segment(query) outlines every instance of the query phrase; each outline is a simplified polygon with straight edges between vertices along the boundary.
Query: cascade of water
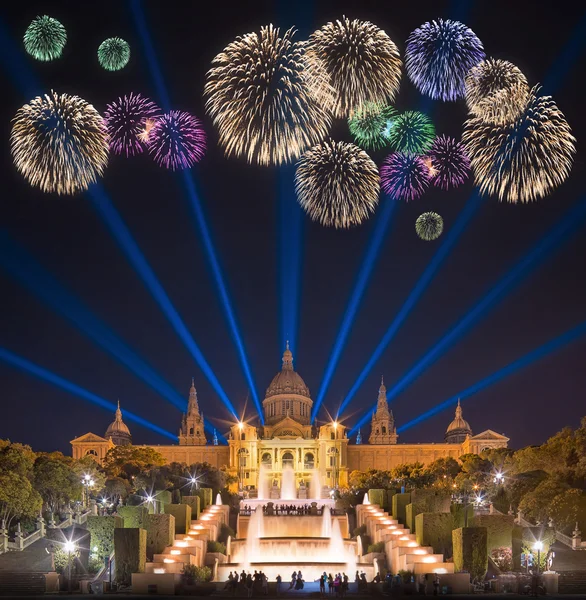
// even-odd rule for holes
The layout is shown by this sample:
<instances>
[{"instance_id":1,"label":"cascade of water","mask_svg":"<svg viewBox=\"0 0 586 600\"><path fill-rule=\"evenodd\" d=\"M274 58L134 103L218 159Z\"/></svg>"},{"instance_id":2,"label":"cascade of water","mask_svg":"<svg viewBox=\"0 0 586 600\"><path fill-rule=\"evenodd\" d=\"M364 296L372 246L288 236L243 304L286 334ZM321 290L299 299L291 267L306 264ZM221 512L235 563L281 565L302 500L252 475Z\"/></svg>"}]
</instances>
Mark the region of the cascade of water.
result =
<instances>
[{"instance_id":1,"label":"cascade of water","mask_svg":"<svg viewBox=\"0 0 586 600\"><path fill-rule=\"evenodd\" d=\"M329 507L325 506L323 510L322 522L321 537L330 538L332 534L332 524L331 513Z\"/></svg>"},{"instance_id":2,"label":"cascade of water","mask_svg":"<svg viewBox=\"0 0 586 600\"><path fill-rule=\"evenodd\" d=\"M220 493L217 493L215 504L217 505L221 505L223 504L222 499Z\"/></svg>"},{"instance_id":3,"label":"cascade of water","mask_svg":"<svg viewBox=\"0 0 586 600\"><path fill-rule=\"evenodd\" d=\"M270 495L268 476L267 472L265 467L261 464L259 475L258 498L264 500L269 499Z\"/></svg>"},{"instance_id":4,"label":"cascade of water","mask_svg":"<svg viewBox=\"0 0 586 600\"><path fill-rule=\"evenodd\" d=\"M345 547L338 519L333 519L331 526L331 531L328 555L328 560L335 562L340 561L340 558L345 555Z\"/></svg>"},{"instance_id":5,"label":"cascade of water","mask_svg":"<svg viewBox=\"0 0 586 600\"><path fill-rule=\"evenodd\" d=\"M295 474L293 468L288 466L284 466L282 474L281 493L280 495L282 500L292 500L297 498L295 478Z\"/></svg>"},{"instance_id":6,"label":"cascade of water","mask_svg":"<svg viewBox=\"0 0 586 600\"><path fill-rule=\"evenodd\" d=\"M262 506L258 506L249 519L247 536L246 541L246 556L248 563L257 562L262 562L263 557L261 556L260 547L260 538L264 537L264 518Z\"/></svg>"},{"instance_id":7,"label":"cascade of water","mask_svg":"<svg viewBox=\"0 0 586 600\"><path fill-rule=\"evenodd\" d=\"M364 498L363 499L363 503L364 505L368 505L371 504L369 499L368 492L365 492Z\"/></svg>"},{"instance_id":8,"label":"cascade of water","mask_svg":"<svg viewBox=\"0 0 586 600\"><path fill-rule=\"evenodd\" d=\"M321 499L321 484L319 474L317 470L318 469L314 469L311 480L311 488L310 490L312 499Z\"/></svg>"}]
</instances>

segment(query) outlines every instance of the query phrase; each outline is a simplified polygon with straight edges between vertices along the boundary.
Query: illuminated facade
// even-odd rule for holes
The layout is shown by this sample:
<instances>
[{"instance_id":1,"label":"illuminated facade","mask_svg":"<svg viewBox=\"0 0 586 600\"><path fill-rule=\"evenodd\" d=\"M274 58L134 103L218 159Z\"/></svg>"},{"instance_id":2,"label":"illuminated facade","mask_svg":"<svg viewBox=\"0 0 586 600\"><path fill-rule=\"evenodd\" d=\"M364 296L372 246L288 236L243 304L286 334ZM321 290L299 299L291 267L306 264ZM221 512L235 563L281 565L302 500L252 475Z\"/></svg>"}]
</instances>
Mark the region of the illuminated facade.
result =
<instances>
[{"instance_id":1,"label":"illuminated facade","mask_svg":"<svg viewBox=\"0 0 586 600\"><path fill-rule=\"evenodd\" d=\"M384 382L379 389L377 407L372 417L370 438L366 444L350 444L345 425L334 422L317 427L311 424L312 401L308 387L293 367L293 356L288 346L283 355L281 370L276 374L266 391L263 407L265 424L235 423L231 428L228 445L209 445L204 432L204 418L199 408L194 381L190 388L187 412L182 418L178 445L151 446L169 461L190 465L199 462L207 462L217 467L227 467L237 476L243 488L252 491L258 489L261 471L270 481L270 487L280 488L284 467L293 467L298 489L302 483L309 484L316 471L323 489L347 485L348 475L353 470L381 469L388 470L400 464L417 462L428 464L439 458L448 457L456 458L466 453L478 453L486 449L507 447L508 438L489 429L474 436L468 423L464 419L459 401L454 419L448 426L443 443L399 444L393 414L389 409ZM91 454L102 461L108 449L119 443L129 443L130 434L118 409L114 422L103 438L91 432L72 441L73 457L78 458Z\"/></svg>"}]
</instances>

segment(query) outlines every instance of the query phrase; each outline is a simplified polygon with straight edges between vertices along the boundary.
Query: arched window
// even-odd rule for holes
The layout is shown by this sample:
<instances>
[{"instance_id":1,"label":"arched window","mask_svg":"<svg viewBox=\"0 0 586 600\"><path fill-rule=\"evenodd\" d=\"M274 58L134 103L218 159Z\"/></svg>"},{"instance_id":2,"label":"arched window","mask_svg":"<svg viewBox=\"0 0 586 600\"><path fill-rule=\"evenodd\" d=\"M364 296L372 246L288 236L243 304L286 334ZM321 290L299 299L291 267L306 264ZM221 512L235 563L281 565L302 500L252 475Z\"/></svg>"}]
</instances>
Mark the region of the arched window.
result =
<instances>
[{"instance_id":1,"label":"arched window","mask_svg":"<svg viewBox=\"0 0 586 600\"><path fill-rule=\"evenodd\" d=\"M95 449L91 449L86 452L86 455L97 456L99 455Z\"/></svg>"},{"instance_id":2,"label":"arched window","mask_svg":"<svg viewBox=\"0 0 586 600\"><path fill-rule=\"evenodd\" d=\"M282 461L283 467L288 466L293 467L294 465L294 458L291 452L285 452L282 456Z\"/></svg>"},{"instance_id":3,"label":"arched window","mask_svg":"<svg viewBox=\"0 0 586 600\"><path fill-rule=\"evenodd\" d=\"M190 427L189 431L189 435L194 435L194 428L192 427Z\"/></svg>"},{"instance_id":4,"label":"arched window","mask_svg":"<svg viewBox=\"0 0 586 600\"><path fill-rule=\"evenodd\" d=\"M311 453L306 453L304 457L304 469L314 469L315 467L315 462L314 455Z\"/></svg>"},{"instance_id":5,"label":"arched window","mask_svg":"<svg viewBox=\"0 0 586 600\"><path fill-rule=\"evenodd\" d=\"M379 433L379 429L377 428L375 433L376 433L377 436Z\"/></svg>"},{"instance_id":6,"label":"arched window","mask_svg":"<svg viewBox=\"0 0 586 600\"><path fill-rule=\"evenodd\" d=\"M261 458L261 464L266 467L271 467L272 465L272 457L270 453L264 453Z\"/></svg>"},{"instance_id":7,"label":"arched window","mask_svg":"<svg viewBox=\"0 0 586 600\"><path fill-rule=\"evenodd\" d=\"M246 439L246 435L245 433L241 433L240 436L241 441L245 441Z\"/></svg>"},{"instance_id":8,"label":"arched window","mask_svg":"<svg viewBox=\"0 0 586 600\"><path fill-rule=\"evenodd\" d=\"M333 432L331 432L331 440L335 440L336 439L335 437L335 433Z\"/></svg>"},{"instance_id":9,"label":"arched window","mask_svg":"<svg viewBox=\"0 0 586 600\"><path fill-rule=\"evenodd\" d=\"M382 433L383 435L386 434L386 427L384 426L382 426Z\"/></svg>"}]
</instances>

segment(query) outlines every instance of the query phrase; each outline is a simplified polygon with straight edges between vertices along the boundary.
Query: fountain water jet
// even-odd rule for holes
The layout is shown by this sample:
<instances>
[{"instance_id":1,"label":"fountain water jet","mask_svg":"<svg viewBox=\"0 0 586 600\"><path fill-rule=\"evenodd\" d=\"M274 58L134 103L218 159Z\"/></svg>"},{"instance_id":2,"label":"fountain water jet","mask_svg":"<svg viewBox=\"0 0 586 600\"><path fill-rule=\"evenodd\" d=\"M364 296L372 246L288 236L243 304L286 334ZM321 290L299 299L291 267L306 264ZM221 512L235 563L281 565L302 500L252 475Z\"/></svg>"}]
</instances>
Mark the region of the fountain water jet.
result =
<instances>
[{"instance_id":1,"label":"fountain water jet","mask_svg":"<svg viewBox=\"0 0 586 600\"><path fill-rule=\"evenodd\" d=\"M323 510L322 522L321 537L324 538L331 538L332 534L332 522L330 510L328 506L325 506Z\"/></svg>"},{"instance_id":2,"label":"fountain water jet","mask_svg":"<svg viewBox=\"0 0 586 600\"><path fill-rule=\"evenodd\" d=\"M310 490L312 499L321 499L321 484L319 474L316 468L312 474L311 483L311 488Z\"/></svg>"},{"instance_id":3,"label":"fountain water jet","mask_svg":"<svg viewBox=\"0 0 586 600\"><path fill-rule=\"evenodd\" d=\"M248 563L257 562L262 559L260 549L260 538L264 537L264 518L262 506L258 506L250 518L248 525L248 531L246 541L246 556Z\"/></svg>"},{"instance_id":4,"label":"fountain water jet","mask_svg":"<svg viewBox=\"0 0 586 600\"><path fill-rule=\"evenodd\" d=\"M297 498L295 478L295 474L293 468L287 466L283 468L282 476L281 491L280 495L282 500L293 500Z\"/></svg>"},{"instance_id":5,"label":"fountain water jet","mask_svg":"<svg viewBox=\"0 0 586 600\"><path fill-rule=\"evenodd\" d=\"M265 466L261 464L259 474L258 499L266 500L270 498L269 481L267 470Z\"/></svg>"},{"instance_id":6,"label":"fountain water jet","mask_svg":"<svg viewBox=\"0 0 586 600\"><path fill-rule=\"evenodd\" d=\"M342 557L345 557L345 546L338 519L334 519L331 525L331 531L328 555L329 560L334 561L342 559L340 562L346 562Z\"/></svg>"},{"instance_id":7,"label":"fountain water jet","mask_svg":"<svg viewBox=\"0 0 586 600\"><path fill-rule=\"evenodd\" d=\"M369 499L368 492L365 492L365 494L363 500L363 504L365 505L369 505L371 504Z\"/></svg>"},{"instance_id":8,"label":"fountain water jet","mask_svg":"<svg viewBox=\"0 0 586 600\"><path fill-rule=\"evenodd\" d=\"M216 498L215 505L221 505L223 504L222 499L220 493L217 493Z\"/></svg>"}]
</instances>

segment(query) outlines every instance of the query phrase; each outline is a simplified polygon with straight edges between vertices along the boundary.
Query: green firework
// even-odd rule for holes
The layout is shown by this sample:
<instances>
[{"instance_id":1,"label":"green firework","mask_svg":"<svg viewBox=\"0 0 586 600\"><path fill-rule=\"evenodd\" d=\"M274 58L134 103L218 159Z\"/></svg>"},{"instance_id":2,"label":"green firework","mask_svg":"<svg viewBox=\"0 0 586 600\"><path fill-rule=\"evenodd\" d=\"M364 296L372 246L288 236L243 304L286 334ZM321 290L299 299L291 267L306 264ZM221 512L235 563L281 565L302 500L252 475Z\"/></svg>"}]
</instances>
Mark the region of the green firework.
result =
<instances>
[{"instance_id":1,"label":"green firework","mask_svg":"<svg viewBox=\"0 0 586 600\"><path fill-rule=\"evenodd\" d=\"M359 107L348 120L349 129L357 145L365 149L371 149L375 150L383 147L389 144L389 139L385 134L386 129L388 124L392 122L396 117L397 113L393 106L373 102L367 102Z\"/></svg>"},{"instance_id":2,"label":"green firework","mask_svg":"<svg viewBox=\"0 0 586 600\"><path fill-rule=\"evenodd\" d=\"M100 65L105 69L111 71L116 71L125 67L129 60L130 56L130 47L126 41L118 37L105 39L100 45L97 52Z\"/></svg>"},{"instance_id":3,"label":"green firework","mask_svg":"<svg viewBox=\"0 0 586 600\"><path fill-rule=\"evenodd\" d=\"M423 240L430 241L437 239L441 234L443 230L443 220L440 215L434 212L427 212L420 215L416 220L415 227L417 235Z\"/></svg>"},{"instance_id":4,"label":"green firework","mask_svg":"<svg viewBox=\"0 0 586 600\"><path fill-rule=\"evenodd\" d=\"M394 150L405 154L416 155L420 155L426 153L432 146L435 135L435 128L431 120L425 114L415 111L406 111L398 116L393 122L388 132L391 144Z\"/></svg>"},{"instance_id":5,"label":"green firework","mask_svg":"<svg viewBox=\"0 0 586 600\"><path fill-rule=\"evenodd\" d=\"M57 20L46 15L35 17L27 28L23 39L26 52L37 60L46 61L53 60L60 57L67 40L66 30L62 24Z\"/></svg>"}]
</instances>

